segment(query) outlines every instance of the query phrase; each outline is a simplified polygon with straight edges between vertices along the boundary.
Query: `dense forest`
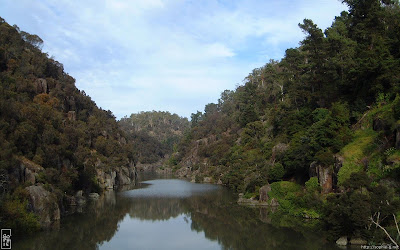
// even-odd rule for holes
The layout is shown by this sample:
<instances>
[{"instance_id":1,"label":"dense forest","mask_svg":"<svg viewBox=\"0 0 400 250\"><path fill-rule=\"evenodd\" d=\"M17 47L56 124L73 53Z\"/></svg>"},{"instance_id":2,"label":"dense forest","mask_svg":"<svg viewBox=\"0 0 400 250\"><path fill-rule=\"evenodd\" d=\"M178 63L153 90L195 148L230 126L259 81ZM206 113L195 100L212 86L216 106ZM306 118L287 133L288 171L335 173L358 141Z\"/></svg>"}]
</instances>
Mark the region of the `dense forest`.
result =
<instances>
[{"instance_id":1,"label":"dense forest","mask_svg":"<svg viewBox=\"0 0 400 250\"><path fill-rule=\"evenodd\" d=\"M2 227L14 229L19 233L31 232L48 226L66 212L71 204L79 203L83 198L108 188L134 183L137 163L155 163L164 158L178 176L191 178L195 182L212 182L222 184L241 194L244 199L278 205L281 213L301 218L318 219L329 233L332 241L342 237L368 239L369 243L390 242L397 245L400 237L398 226L400 211L400 7L399 0L343 0L349 9L337 16L330 27L323 31L311 20L305 19L299 26L306 36L297 48L287 49L284 57L278 61L272 60L262 67L253 70L235 90L225 90L217 102L206 105L204 111L191 114L191 121L168 112L143 112L126 117L117 122L111 111L99 109L88 95L76 88L74 79L65 72L62 64L41 51L43 42L41 38L23 31L0 18L0 221Z\"/></svg>"},{"instance_id":2,"label":"dense forest","mask_svg":"<svg viewBox=\"0 0 400 250\"><path fill-rule=\"evenodd\" d=\"M191 117L191 129L180 143L169 162L178 175L191 178L197 182L208 181L223 184L250 199L258 199L261 187L268 185L270 198L279 203L280 209L292 215L307 218L320 218L335 241L341 236L358 237L374 242L400 240L396 228L399 216L400 166L400 6L398 1L384 0L343 0L349 9L335 18L331 26L323 32L312 20L306 19L298 25L305 35L298 48L287 49L284 57L279 61L272 60L262 67L254 69L236 89L224 91L217 103L206 104L204 112L193 113Z\"/></svg>"},{"instance_id":3,"label":"dense forest","mask_svg":"<svg viewBox=\"0 0 400 250\"><path fill-rule=\"evenodd\" d=\"M130 142L125 134L120 128L112 113L98 108L88 95L76 88L74 79L63 70L63 65L41 51L43 41L40 37L21 31L16 25L11 26L0 18L0 173L0 222L3 228L19 229L14 232L22 233L35 230L41 227L47 227L50 222L57 221L71 203L75 203L75 193L82 189L81 195L95 192L100 193L103 188L111 188L119 184L127 184L133 182L135 177L134 165L137 161L137 147Z\"/></svg>"},{"instance_id":4,"label":"dense forest","mask_svg":"<svg viewBox=\"0 0 400 250\"><path fill-rule=\"evenodd\" d=\"M135 114L131 114L130 117L123 117L118 123L123 131L127 134L129 140L135 144L141 144L140 149L137 153L139 163L154 163L167 158L173 151L174 147L182 138L185 131L190 128L188 119L181 117L176 114L172 114L168 112L156 111L150 112L142 112Z\"/></svg>"}]
</instances>

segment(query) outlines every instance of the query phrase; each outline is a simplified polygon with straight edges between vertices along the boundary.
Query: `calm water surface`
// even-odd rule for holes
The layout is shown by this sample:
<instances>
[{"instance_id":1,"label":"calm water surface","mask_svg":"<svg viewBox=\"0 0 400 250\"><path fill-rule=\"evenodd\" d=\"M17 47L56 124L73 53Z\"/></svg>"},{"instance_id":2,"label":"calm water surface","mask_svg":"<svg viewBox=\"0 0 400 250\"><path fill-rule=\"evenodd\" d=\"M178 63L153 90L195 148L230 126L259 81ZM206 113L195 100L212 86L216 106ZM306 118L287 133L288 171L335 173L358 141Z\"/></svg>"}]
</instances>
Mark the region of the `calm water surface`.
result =
<instances>
[{"instance_id":1,"label":"calm water surface","mask_svg":"<svg viewBox=\"0 0 400 250\"><path fill-rule=\"evenodd\" d=\"M195 184L183 180L169 179L144 180L136 189L116 192L112 191L106 192L98 201L89 203L87 208L83 211L67 217L61 222L61 229L48 232L42 232L29 237L13 238L13 249L338 249L333 245L327 244L318 233L307 230L294 230L284 226L291 224L291 219L283 219L276 216L265 209L243 207L236 204L236 196L224 188L215 185L205 184Z\"/></svg>"}]
</instances>

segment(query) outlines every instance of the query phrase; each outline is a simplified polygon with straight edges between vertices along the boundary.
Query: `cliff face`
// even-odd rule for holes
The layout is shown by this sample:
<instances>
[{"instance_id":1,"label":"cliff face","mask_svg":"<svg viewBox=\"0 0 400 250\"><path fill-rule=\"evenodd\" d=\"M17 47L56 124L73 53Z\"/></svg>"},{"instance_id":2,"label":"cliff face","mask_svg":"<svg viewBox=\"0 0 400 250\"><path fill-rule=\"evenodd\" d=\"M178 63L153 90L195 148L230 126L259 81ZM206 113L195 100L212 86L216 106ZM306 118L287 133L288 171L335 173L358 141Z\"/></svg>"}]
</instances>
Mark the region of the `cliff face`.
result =
<instances>
[{"instance_id":1,"label":"cliff face","mask_svg":"<svg viewBox=\"0 0 400 250\"><path fill-rule=\"evenodd\" d=\"M75 85L75 79L64 72L63 65L39 50L43 41L38 37L19 30L18 26L11 26L0 17L0 175L1 221L13 228L30 220L31 211L39 216L40 226L47 227L49 221L58 220L67 209L65 201L74 196L79 189L83 195L134 183L136 175L137 152L134 145L119 127L111 111L101 110L84 92L77 89ZM12 205L20 206L23 211L16 217L16 221L21 220L19 224L8 221ZM28 186L25 191L21 191L22 186ZM55 208L51 211L47 211L51 206Z\"/></svg>"}]
</instances>

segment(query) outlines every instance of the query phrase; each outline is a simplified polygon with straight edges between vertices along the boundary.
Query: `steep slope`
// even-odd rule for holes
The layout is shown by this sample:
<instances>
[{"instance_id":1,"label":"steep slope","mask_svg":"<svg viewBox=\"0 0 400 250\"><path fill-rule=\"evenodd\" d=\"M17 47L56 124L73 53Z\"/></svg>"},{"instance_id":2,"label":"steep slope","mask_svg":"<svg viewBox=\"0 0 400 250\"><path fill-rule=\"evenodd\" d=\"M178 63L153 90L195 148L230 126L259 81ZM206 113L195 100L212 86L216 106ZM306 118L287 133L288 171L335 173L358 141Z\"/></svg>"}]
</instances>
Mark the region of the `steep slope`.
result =
<instances>
[{"instance_id":1,"label":"steep slope","mask_svg":"<svg viewBox=\"0 0 400 250\"><path fill-rule=\"evenodd\" d=\"M16 232L22 233L26 230L38 228L35 217L30 212L35 212L41 226L46 226L61 216L70 203L75 203L75 193L80 189L84 193L99 192L103 189L134 182L135 174L134 164L137 160L133 144L129 142L110 111L99 109L89 96L75 87L75 79L64 72L62 64L49 57L40 50L43 41L37 36L26 33L0 19L0 180L1 190L0 217L2 227L17 228ZM80 192L77 199L81 199Z\"/></svg>"},{"instance_id":2,"label":"steep slope","mask_svg":"<svg viewBox=\"0 0 400 250\"><path fill-rule=\"evenodd\" d=\"M385 237L376 228L372 229L371 224L378 214L392 217L398 209L396 197L399 191L400 119L399 113L400 101L400 34L398 30L400 22L400 7L398 1L373 1L344 1L349 7L349 12L342 12L324 32L308 19L299 25L306 36L298 48L288 49L282 61L271 61L264 66L253 70L245 79L245 83L233 91L225 90L216 104L207 104L204 111L192 114L192 129L182 141L171 162L178 175L197 181L210 181L223 184L238 192L244 193L245 198L262 199L260 188L264 186L269 198L279 202L281 209L293 215L314 218L324 217L327 229L332 231L333 238L342 235L368 237L374 235L378 241ZM380 222L385 226L393 226L393 220L387 219ZM326 195L340 190L340 194ZM375 205L385 201L385 205Z\"/></svg>"},{"instance_id":3,"label":"steep slope","mask_svg":"<svg viewBox=\"0 0 400 250\"><path fill-rule=\"evenodd\" d=\"M135 143L141 145L140 150L138 153L138 162L144 164L149 164L157 162L164 159L173 152L175 146L181 139L184 133L189 127L189 122L186 118L180 117L176 114L172 114L168 112L156 111L150 112L142 112L135 114L131 114L130 118L124 117L118 122L121 127L126 133L129 139Z\"/></svg>"}]
</instances>

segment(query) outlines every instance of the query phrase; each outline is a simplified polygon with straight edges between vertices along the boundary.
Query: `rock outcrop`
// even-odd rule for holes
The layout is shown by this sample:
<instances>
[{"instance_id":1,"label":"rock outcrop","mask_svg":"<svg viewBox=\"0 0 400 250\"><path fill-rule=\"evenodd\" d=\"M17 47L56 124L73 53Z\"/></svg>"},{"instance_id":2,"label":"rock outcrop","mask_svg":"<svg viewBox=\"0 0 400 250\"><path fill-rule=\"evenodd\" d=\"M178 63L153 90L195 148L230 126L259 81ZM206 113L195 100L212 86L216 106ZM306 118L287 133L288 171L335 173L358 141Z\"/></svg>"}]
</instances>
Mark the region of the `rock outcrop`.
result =
<instances>
[{"instance_id":1,"label":"rock outcrop","mask_svg":"<svg viewBox=\"0 0 400 250\"><path fill-rule=\"evenodd\" d=\"M69 122L70 121L75 121L76 119L76 112L74 111L69 111L67 114Z\"/></svg>"},{"instance_id":2,"label":"rock outcrop","mask_svg":"<svg viewBox=\"0 0 400 250\"><path fill-rule=\"evenodd\" d=\"M31 211L39 217L39 223L43 228L47 228L51 227L53 223L60 220L60 211L55 194L51 193L45 189L41 186L30 186L25 188L28 192L29 196L29 210Z\"/></svg>"},{"instance_id":3,"label":"rock outcrop","mask_svg":"<svg viewBox=\"0 0 400 250\"><path fill-rule=\"evenodd\" d=\"M128 167L122 166L116 169L116 176L115 183L118 185L127 185L135 183L136 178L137 174L134 167Z\"/></svg>"},{"instance_id":4,"label":"rock outcrop","mask_svg":"<svg viewBox=\"0 0 400 250\"><path fill-rule=\"evenodd\" d=\"M332 192L333 188L333 170L332 166L325 166L321 165L316 162L312 162L310 165L309 171L310 177L318 176L318 181L321 187L321 192L325 194L328 193Z\"/></svg>"},{"instance_id":5,"label":"rock outcrop","mask_svg":"<svg viewBox=\"0 0 400 250\"><path fill-rule=\"evenodd\" d=\"M97 179L99 186L103 189L114 189L114 188L116 185L115 179L116 177L116 171L112 170L108 171L103 171L102 169L98 168L96 169L97 175Z\"/></svg>"},{"instance_id":6,"label":"rock outcrop","mask_svg":"<svg viewBox=\"0 0 400 250\"><path fill-rule=\"evenodd\" d=\"M36 183L37 178L40 172L44 171L44 168L37 164L29 160L24 157L20 157L19 159L18 157L19 163L19 167L16 167L11 175L11 179L12 185L16 185L25 183L28 184L32 185Z\"/></svg>"},{"instance_id":7,"label":"rock outcrop","mask_svg":"<svg viewBox=\"0 0 400 250\"><path fill-rule=\"evenodd\" d=\"M271 186L269 184L267 185L262 186L259 190L259 201L262 202L267 202L269 199L268 192L272 191L271 190Z\"/></svg>"},{"instance_id":8,"label":"rock outcrop","mask_svg":"<svg viewBox=\"0 0 400 250\"><path fill-rule=\"evenodd\" d=\"M344 237L340 237L336 242L337 245L342 246L346 246L348 244L348 240L346 236L342 236Z\"/></svg>"},{"instance_id":9,"label":"rock outcrop","mask_svg":"<svg viewBox=\"0 0 400 250\"><path fill-rule=\"evenodd\" d=\"M35 83L36 85L36 92L39 94L44 93L48 93L48 87L46 79L40 78L38 78Z\"/></svg>"},{"instance_id":10,"label":"rock outcrop","mask_svg":"<svg viewBox=\"0 0 400 250\"><path fill-rule=\"evenodd\" d=\"M75 198L74 196L77 205L80 206L82 206L86 204L86 199L83 195L83 191L81 190L80 190L75 194Z\"/></svg>"},{"instance_id":11,"label":"rock outcrop","mask_svg":"<svg viewBox=\"0 0 400 250\"><path fill-rule=\"evenodd\" d=\"M114 189L118 186L128 185L133 184L136 182L137 174L136 168L134 166L130 165L129 167L122 166L111 170L105 171L100 168L96 168L97 175L97 179L99 186L103 189Z\"/></svg>"}]
</instances>

